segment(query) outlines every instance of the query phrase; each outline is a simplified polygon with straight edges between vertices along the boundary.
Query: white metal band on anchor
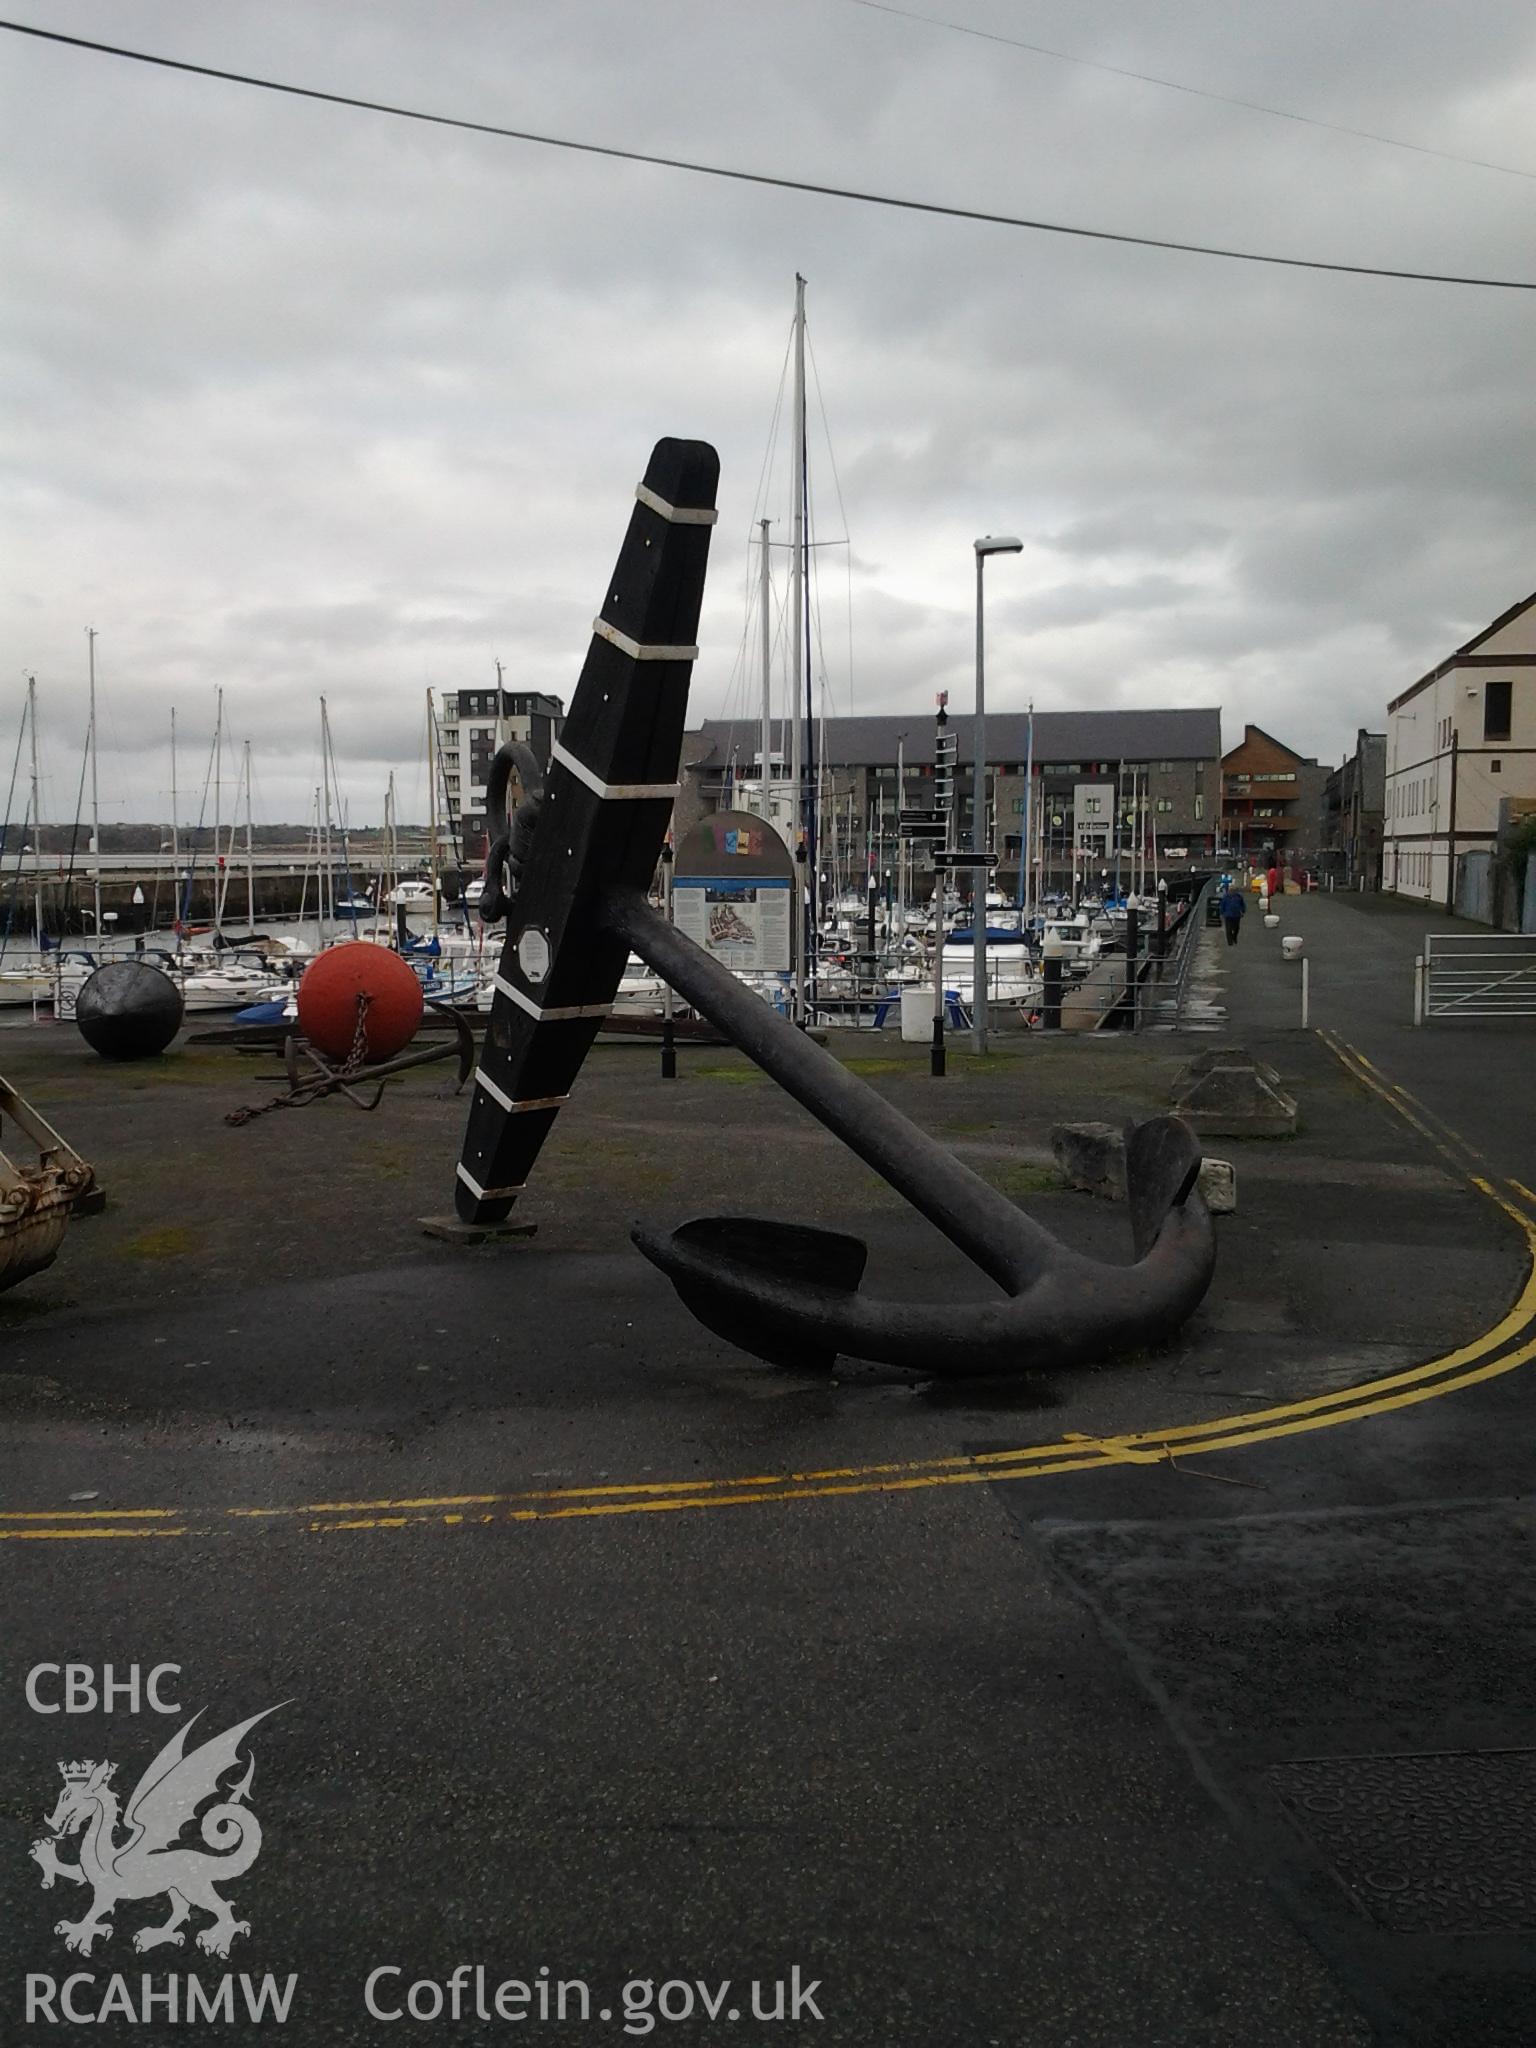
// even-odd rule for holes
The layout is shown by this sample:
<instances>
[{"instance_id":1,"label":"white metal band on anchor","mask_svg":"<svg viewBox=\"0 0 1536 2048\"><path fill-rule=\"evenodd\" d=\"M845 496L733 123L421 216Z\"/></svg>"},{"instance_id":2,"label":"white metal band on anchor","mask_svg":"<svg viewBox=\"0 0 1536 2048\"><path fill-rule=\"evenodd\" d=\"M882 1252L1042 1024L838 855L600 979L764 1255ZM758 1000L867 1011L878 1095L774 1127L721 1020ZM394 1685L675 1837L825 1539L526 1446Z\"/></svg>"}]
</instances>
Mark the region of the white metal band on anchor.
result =
<instances>
[{"instance_id":1,"label":"white metal band on anchor","mask_svg":"<svg viewBox=\"0 0 1536 2048\"><path fill-rule=\"evenodd\" d=\"M515 1106L513 1099L481 1069L477 1069L474 1077L476 1084L486 1092L488 1096L504 1110L510 1112Z\"/></svg>"},{"instance_id":2,"label":"white metal band on anchor","mask_svg":"<svg viewBox=\"0 0 1536 2048\"><path fill-rule=\"evenodd\" d=\"M612 1003L541 1007L522 991L498 973L493 978L493 987L512 1001L538 1022L555 1022L608 1016L613 1008Z\"/></svg>"},{"instance_id":3,"label":"white metal band on anchor","mask_svg":"<svg viewBox=\"0 0 1536 2048\"><path fill-rule=\"evenodd\" d=\"M467 1187L477 1200L485 1201L509 1198L525 1191L526 1183L496 1188L485 1188L475 1181L463 1165L459 1163L456 1168L457 1176Z\"/></svg>"},{"instance_id":4,"label":"white metal band on anchor","mask_svg":"<svg viewBox=\"0 0 1536 2048\"><path fill-rule=\"evenodd\" d=\"M593 620L593 631L595 635L609 642L636 661L696 661L700 652L697 646L668 645L639 643L599 616Z\"/></svg>"},{"instance_id":5,"label":"white metal band on anchor","mask_svg":"<svg viewBox=\"0 0 1536 2048\"><path fill-rule=\"evenodd\" d=\"M636 487L636 500L672 523L687 525L712 525L718 521L718 511L713 508L675 507L642 483Z\"/></svg>"},{"instance_id":6,"label":"white metal band on anchor","mask_svg":"<svg viewBox=\"0 0 1536 2048\"><path fill-rule=\"evenodd\" d=\"M551 748L550 762L559 762L587 788L604 800L630 800L675 799L679 785L675 783L612 785L603 782L588 768L566 751L558 741Z\"/></svg>"},{"instance_id":7,"label":"white metal band on anchor","mask_svg":"<svg viewBox=\"0 0 1536 2048\"><path fill-rule=\"evenodd\" d=\"M521 990L498 973L493 976L493 986L496 991L503 995L537 1021L542 1021L544 1013L540 1006Z\"/></svg>"}]
</instances>

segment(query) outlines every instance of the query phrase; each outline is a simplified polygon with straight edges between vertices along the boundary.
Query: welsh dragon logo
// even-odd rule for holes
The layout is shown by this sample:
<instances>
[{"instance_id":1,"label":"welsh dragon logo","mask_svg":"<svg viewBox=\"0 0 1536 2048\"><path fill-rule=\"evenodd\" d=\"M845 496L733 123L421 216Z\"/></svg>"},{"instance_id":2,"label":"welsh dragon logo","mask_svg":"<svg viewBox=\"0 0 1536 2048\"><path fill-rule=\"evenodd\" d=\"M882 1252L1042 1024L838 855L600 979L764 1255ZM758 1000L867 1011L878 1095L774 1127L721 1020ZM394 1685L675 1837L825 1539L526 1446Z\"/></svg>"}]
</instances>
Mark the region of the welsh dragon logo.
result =
<instances>
[{"instance_id":1,"label":"welsh dragon logo","mask_svg":"<svg viewBox=\"0 0 1536 2048\"><path fill-rule=\"evenodd\" d=\"M42 1889L52 1889L57 1878L94 1888L90 1910L78 1921L61 1920L54 1926L70 1951L89 1956L95 1941L112 1935L111 1917L119 1903L169 1895L169 1918L134 1934L135 1951L184 1943L183 1925L195 1907L213 1917L196 1935L197 1946L209 1955L228 1958L233 1937L251 1931L214 1887L240 1877L255 1863L263 1841L257 1816L244 1803L254 1778L254 1757L232 1789L221 1789L220 1780L238 1767L241 1740L276 1707L263 1711L185 1754L185 1742L200 1713L179 1728L142 1775L124 1810L111 1784L116 1767L109 1762L60 1763L64 1787L46 1825L52 1833L33 1842L29 1854L42 1870ZM78 1863L61 1862L56 1844L84 1828ZM199 1831L208 1851L177 1843L203 1807Z\"/></svg>"}]
</instances>

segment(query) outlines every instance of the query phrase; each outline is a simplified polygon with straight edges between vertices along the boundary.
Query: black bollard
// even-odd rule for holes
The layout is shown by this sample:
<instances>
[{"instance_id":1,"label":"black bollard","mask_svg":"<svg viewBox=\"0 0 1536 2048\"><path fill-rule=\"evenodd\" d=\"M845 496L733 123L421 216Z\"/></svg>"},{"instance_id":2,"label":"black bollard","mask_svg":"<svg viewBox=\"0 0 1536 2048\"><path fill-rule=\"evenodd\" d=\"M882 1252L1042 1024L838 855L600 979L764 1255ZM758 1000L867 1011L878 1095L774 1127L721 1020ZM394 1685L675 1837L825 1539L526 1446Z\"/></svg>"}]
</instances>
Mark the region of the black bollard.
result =
<instances>
[{"instance_id":1,"label":"black bollard","mask_svg":"<svg viewBox=\"0 0 1536 2048\"><path fill-rule=\"evenodd\" d=\"M942 1007L934 1016L930 1067L931 1077L942 1078L946 1076L946 1058L944 1017Z\"/></svg>"},{"instance_id":2,"label":"black bollard","mask_svg":"<svg viewBox=\"0 0 1536 2048\"><path fill-rule=\"evenodd\" d=\"M661 1077L670 1080L677 1078L677 1065L674 1020L669 1014L664 1018L662 1033Z\"/></svg>"},{"instance_id":3,"label":"black bollard","mask_svg":"<svg viewBox=\"0 0 1536 2048\"><path fill-rule=\"evenodd\" d=\"M1047 955L1042 962L1043 989L1042 994L1042 1028L1046 1030L1060 1030L1062 1022L1063 963L1060 957Z\"/></svg>"}]
</instances>

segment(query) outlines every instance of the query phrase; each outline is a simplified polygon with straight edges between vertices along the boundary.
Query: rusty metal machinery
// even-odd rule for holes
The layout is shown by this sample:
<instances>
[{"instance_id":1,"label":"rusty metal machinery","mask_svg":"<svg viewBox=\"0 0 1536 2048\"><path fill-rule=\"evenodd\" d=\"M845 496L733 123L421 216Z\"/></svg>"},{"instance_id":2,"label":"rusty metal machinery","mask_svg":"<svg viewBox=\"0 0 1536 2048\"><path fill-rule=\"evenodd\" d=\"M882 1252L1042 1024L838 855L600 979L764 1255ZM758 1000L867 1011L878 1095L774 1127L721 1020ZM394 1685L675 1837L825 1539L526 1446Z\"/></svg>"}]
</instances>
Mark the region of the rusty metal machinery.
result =
<instances>
[{"instance_id":1,"label":"rusty metal machinery","mask_svg":"<svg viewBox=\"0 0 1536 2048\"><path fill-rule=\"evenodd\" d=\"M36 1161L18 1162L0 1150L0 1291L8 1288L50 1266L61 1247L70 1217L97 1213L106 1203L91 1166L79 1156L14 1087L0 1077L0 1126L8 1119L37 1152Z\"/></svg>"},{"instance_id":2,"label":"rusty metal machinery","mask_svg":"<svg viewBox=\"0 0 1536 2048\"><path fill-rule=\"evenodd\" d=\"M1146 1344L1175 1331L1204 1297L1214 1266L1213 1227L1198 1188L1200 1143L1181 1118L1159 1117L1137 1127L1127 1145L1133 1263L1113 1266L1071 1250L917 1127L663 918L646 900L671 817L714 507L719 460L706 444L665 439L654 449L594 631L568 719L541 783L528 762L501 761L485 896L507 910L506 935L457 1175L456 1210L465 1226L498 1226L509 1216L618 989L627 954L636 953L968 1256L999 1290L994 1298L930 1306L861 1296L866 1247L855 1237L755 1216L694 1219L671 1231L637 1228L634 1238L703 1323L745 1350L774 1360L829 1361L839 1352L941 1375L1006 1373L1077 1363ZM525 792L515 819L505 818L505 793L515 764Z\"/></svg>"}]
</instances>

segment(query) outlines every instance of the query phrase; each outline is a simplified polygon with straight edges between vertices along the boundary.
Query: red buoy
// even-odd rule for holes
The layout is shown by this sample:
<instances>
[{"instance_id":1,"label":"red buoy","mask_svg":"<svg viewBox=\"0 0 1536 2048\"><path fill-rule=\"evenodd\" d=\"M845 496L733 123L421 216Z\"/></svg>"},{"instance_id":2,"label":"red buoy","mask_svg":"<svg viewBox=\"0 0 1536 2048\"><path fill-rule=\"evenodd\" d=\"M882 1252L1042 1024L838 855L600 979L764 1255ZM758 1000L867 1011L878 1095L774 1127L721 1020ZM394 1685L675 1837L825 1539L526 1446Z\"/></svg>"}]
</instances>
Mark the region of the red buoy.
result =
<instances>
[{"instance_id":1,"label":"red buoy","mask_svg":"<svg viewBox=\"0 0 1536 2048\"><path fill-rule=\"evenodd\" d=\"M415 973L397 954L382 946L364 941L351 941L326 949L306 968L298 986L297 1007L300 1030L321 1053L336 1061L349 1061L357 1047L360 1027L364 1055L369 1062L387 1060L402 1050L416 1034L425 1008L422 987Z\"/></svg>"}]
</instances>

